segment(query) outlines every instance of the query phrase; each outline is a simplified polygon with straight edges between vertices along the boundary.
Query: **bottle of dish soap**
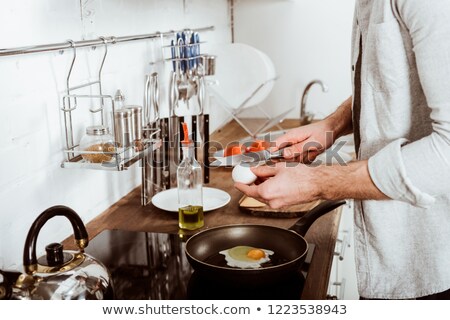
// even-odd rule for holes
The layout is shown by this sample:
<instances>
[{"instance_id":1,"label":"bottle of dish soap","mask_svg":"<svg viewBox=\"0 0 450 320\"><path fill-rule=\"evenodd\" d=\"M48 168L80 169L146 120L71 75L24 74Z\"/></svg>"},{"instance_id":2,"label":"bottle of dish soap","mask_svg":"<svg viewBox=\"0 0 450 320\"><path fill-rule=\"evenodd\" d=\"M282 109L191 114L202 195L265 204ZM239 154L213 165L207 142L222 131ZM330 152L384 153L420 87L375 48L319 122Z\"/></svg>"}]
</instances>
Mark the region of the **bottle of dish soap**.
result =
<instances>
[{"instance_id":1,"label":"bottle of dish soap","mask_svg":"<svg viewBox=\"0 0 450 320\"><path fill-rule=\"evenodd\" d=\"M204 223L203 204L203 197L202 168L195 158L194 145L193 141L189 140L187 123L183 123L183 128L184 138L181 142L182 146L183 159L177 170L179 224L180 229L193 230L203 227Z\"/></svg>"}]
</instances>

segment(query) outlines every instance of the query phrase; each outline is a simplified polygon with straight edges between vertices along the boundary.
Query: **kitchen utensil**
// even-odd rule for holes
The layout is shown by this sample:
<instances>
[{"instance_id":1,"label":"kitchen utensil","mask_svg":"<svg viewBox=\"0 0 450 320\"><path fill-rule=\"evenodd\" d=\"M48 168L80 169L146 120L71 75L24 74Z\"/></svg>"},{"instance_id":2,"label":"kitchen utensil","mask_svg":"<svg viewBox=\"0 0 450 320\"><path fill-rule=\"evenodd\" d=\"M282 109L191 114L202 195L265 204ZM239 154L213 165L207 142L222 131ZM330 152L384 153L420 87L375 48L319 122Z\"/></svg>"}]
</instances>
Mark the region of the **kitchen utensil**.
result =
<instances>
[{"instance_id":1,"label":"kitchen utensil","mask_svg":"<svg viewBox=\"0 0 450 320\"><path fill-rule=\"evenodd\" d=\"M154 110L156 116L155 121L152 125L156 131L157 128L161 129L164 127L164 120L160 117L159 102L159 86L158 73L154 71L151 75L150 88L150 110ZM154 192L152 193L157 193L163 189L163 170L165 169L162 164L162 161L164 157L165 148L157 148L152 154L151 161L152 159L153 180ZM161 131L156 138L161 139L163 134Z\"/></svg>"},{"instance_id":2,"label":"kitchen utensil","mask_svg":"<svg viewBox=\"0 0 450 320\"><path fill-rule=\"evenodd\" d=\"M188 259L194 269L209 278L226 282L230 281L244 285L257 285L277 282L299 270L306 256L308 249L308 244L304 237L310 226L321 216L344 204L346 201L324 201L302 217L288 230L276 227L264 225L230 225L207 229L194 235L187 240L185 250ZM229 267L218 252L242 245L270 250L274 252L271 260L279 262L268 266L255 269L244 269Z\"/></svg>"},{"instance_id":3,"label":"kitchen utensil","mask_svg":"<svg viewBox=\"0 0 450 320\"><path fill-rule=\"evenodd\" d=\"M209 183L210 170L209 149L209 142L210 144L209 138L210 134L209 133L209 114L203 114L202 117L203 117L203 121L201 121L201 125L200 132L202 132L203 133L201 139L202 139L203 149L203 162L204 166L203 170L204 176L204 183Z\"/></svg>"},{"instance_id":4,"label":"kitchen utensil","mask_svg":"<svg viewBox=\"0 0 450 320\"><path fill-rule=\"evenodd\" d=\"M80 300L89 299L97 300L113 298L113 290L110 273L102 263L83 251L89 242L87 231L81 219L76 212L67 207L59 205L49 208L39 215L30 228L25 243L23 257L24 273L19 276L13 288L13 299L28 300L42 299L47 300ZM56 216L63 216L69 220L73 229L75 241L79 251L64 251L62 244L53 243L46 246L46 255L36 259L36 247L38 234L47 221Z\"/></svg>"},{"instance_id":5,"label":"kitchen utensil","mask_svg":"<svg viewBox=\"0 0 450 320\"><path fill-rule=\"evenodd\" d=\"M205 113L205 102L206 90L204 74L202 72L201 68L197 62L197 68L199 68L197 71L196 85L197 91L197 99L199 107L199 112L196 118L196 123L198 126L198 130L203 148L202 147L203 155L202 153L203 171L203 183L209 183L209 115ZM194 57L201 57L200 56L200 38L197 32L193 36L194 49ZM196 61L198 62L201 58L197 58Z\"/></svg>"},{"instance_id":6,"label":"kitchen utensil","mask_svg":"<svg viewBox=\"0 0 450 320\"><path fill-rule=\"evenodd\" d=\"M211 156L216 159L208 165L211 167L229 166L233 167L240 163L241 163L243 157L243 153L235 154L227 156L225 156L225 151L228 149L224 149L222 150L218 150Z\"/></svg>"},{"instance_id":7,"label":"kitchen utensil","mask_svg":"<svg viewBox=\"0 0 450 320\"><path fill-rule=\"evenodd\" d=\"M270 160L275 159L283 158L283 149L279 149L279 150L272 152L271 152L267 150L263 150L255 152L248 152L243 154L242 162L253 163L266 162Z\"/></svg>"},{"instance_id":8,"label":"kitchen utensil","mask_svg":"<svg viewBox=\"0 0 450 320\"><path fill-rule=\"evenodd\" d=\"M172 38L171 43L171 47L170 45L171 51L171 56L172 62L173 72L176 72L177 70L176 51L176 47L175 42Z\"/></svg>"},{"instance_id":9,"label":"kitchen utensil","mask_svg":"<svg viewBox=\"0 0 450 320\"><path fill-rule=\"evenodd\" d=\"M191 59L189 60L190 64L190 69L195 72L196 71L199 52L199 36L197 32L193 32L191 33L190 42L190 47L189 45L190 55Z\"/></svg>"},{"instance_id":10,"label":"kitchen utensil","mask_svg":"<svg viewBox=\"0 0 450 320\"><path fill-rule=\"evenodd\" d=\"M178 53L177 55L180 60L180 70L181 74L184 74L186 70L185 61L185 55L184 46L185 42L181 33L177 33L177 38L176 36Z\"/></svg>"},{"instance_id":11,"label":"kitchen utensil","mask_svg":"<svg viewBox=\"0 0 450 320\"><path fill-rule=\"evenodd\" d=\"M235 166L242 162L251 163L267 162L268 160L283 158L283 148L273 152L269 152L268 150L264 150L253 152L245 152L238 154L228 156L224 156L224 150L219 151L214 154L215 161L210 164L210 167L231 166Z\"/></svg>"},{"instance_id":12,"label":"kitchen utensil","mask_svg":"<svg viewBox=\"0 0 450 320\"><path fill-rule=\"evenodd\" d=\"M266 204L245 195L239 201L239 208L241 212L252 215L252 216L263 217L278 218L282 219L300 217L306 214L310 210L319 204L322 200L318 200L302 204L299 204L276 209L271 208Z\"/></svg>"},{"instance_id":13,"label":"kitchen utensil","mask_svg":"<svg viewBox=\"0 0 450 320\"><path fill-rule=\"evenodd\" d=\"M144 91L144 138L149 139L151 135L152 138L160 140L162 137L160 122L159 107L159 96L158 73L155 72L146 76ZM152 196L158 192L162 187L162 173L159 166L161 155L161 146L155 150L149 150L147 151L143 160L142 171L143 188L142 189L142 201L143 205L147 205Z\"/></svg>"},{"instance_id":14,"label":"kitchen utensil","mask_svg":"<svg viewBox=\"0 0 450 320\"><path fill-rule=\"evenodd\" d=\"M222 190L214 188L203 187L203 212L211 211L222 207L226 205L230 202L231 198L229 194ZM178 193L176 187L168 190L162 191L157 194L152 198L152 202L154 206L162 210L173 212L178 212Z\"/></svg>"},{"instance_id":15,"label":"kitchen utensil","mask_svg":"<svg viewBox=\"0 0 450 320\"><path fill-rule=\"evenodd\" d=\"M169 184L170 188L173 188L177 186L177 178L176 173L180 158L179 147L180 149L180 121L179 117L175 114L175 109L178 103L178 91L176 87L177 80L177 76L176 72L172 72L169 87L169 122L168 124L169 136Z\"/></svg>"}]
</instances>

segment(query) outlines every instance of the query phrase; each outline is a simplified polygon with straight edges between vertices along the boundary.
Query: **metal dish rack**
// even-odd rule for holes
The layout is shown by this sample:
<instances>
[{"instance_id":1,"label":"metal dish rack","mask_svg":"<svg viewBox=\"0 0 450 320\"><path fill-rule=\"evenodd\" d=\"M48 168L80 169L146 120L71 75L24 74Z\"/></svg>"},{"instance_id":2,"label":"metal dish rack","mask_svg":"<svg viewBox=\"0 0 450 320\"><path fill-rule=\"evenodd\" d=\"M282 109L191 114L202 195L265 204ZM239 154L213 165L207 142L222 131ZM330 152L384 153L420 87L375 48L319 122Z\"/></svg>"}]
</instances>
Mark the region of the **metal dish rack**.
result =
<instances>
[{"instance_id":1,"label":"metal dish rack","mask_svg":"<svg viewBox=\"0 0 450 320\"><path fill-rule=\"evenodd\" d=\"M89 108L88 111L92 114L99 114L100 125L105 125L108 123L107 114L111 115L115 112L114 98L110 95L104 95L102 92L102 71L108 52L108 44L106 38L102 38L104 45L104 52L100 67L98 71L98 80L75 86L70 87L70 80L77 56L76 47L73 41L69 41L73 52L73 58L68 73L66 83L66 93L63 97L61 110L64 118L64 127L66 146L64 150L65 158L61 165L62 168L78 168L102 170L117 171L125 170L132 165L144 157L146 152L152 150L159 148L161 144L160 140L154 138L160 129L144 127L142 131L147 131L146 138L142 142L143 149L137 152L133 146L124 148L116 146L114 152L98 151L84 151L79 148L79 141L75 141L73 128L74 128L73 114L75 110L81 109L78 104L79 100L83 100L88 99L100 101L100 106L96 108ZM82 154L88 154L111 155L111 160L106 162L96 163L89 162L83 159ZM98 94L73 94L72 92L80 89L97 86ZM117 129L113 120L109 126L113 137Z\"/></svg>"}]
</instances>

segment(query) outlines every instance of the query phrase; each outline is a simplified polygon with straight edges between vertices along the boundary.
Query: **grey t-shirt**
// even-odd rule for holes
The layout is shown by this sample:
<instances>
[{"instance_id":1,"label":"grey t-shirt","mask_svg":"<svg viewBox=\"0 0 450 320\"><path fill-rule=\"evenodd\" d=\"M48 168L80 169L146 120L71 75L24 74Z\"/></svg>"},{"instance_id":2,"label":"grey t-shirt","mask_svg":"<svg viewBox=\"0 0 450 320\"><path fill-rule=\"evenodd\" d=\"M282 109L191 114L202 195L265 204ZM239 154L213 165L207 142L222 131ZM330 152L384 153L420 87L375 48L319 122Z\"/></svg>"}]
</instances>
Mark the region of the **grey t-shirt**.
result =
<instances>
[{"instance_id":1,"label":"grey t-shirt","mask_svg":"<svg viewBox=\"0 0 450 320\"><path fill-rule=\"evenodd\" d=\"M369 298L407 299L444 291L450 288L450 0L356 0L352 55L353 75L355 92L358 99L354 99L355 130L360 140L358 152L358 159L369 159L369 170L372 180L379 189L393 200L381 201L355 201L355 243L359 295Z\"/></svg>"}]
</instances>

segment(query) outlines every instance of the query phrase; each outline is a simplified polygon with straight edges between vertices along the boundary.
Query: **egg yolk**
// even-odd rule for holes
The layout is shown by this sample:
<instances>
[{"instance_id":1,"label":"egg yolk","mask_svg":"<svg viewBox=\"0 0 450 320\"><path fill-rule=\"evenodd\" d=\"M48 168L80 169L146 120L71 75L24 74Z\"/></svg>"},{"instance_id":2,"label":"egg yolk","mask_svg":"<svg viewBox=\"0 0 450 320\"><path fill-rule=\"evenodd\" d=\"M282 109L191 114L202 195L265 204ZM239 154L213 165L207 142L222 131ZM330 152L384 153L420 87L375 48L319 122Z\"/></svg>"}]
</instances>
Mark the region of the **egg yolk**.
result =
<instances>
[{"instance_id":1,"label":"egg yolk","mask_svg":"<svg viewBox=\"0 0 450 320\"><path fill-rule=\"evenodd\" d=\"M258 260L265 257L265 252L263 250L259 249L252 249L247 252L247 257L254 260Z\"/></svg>"}]
</instances>

